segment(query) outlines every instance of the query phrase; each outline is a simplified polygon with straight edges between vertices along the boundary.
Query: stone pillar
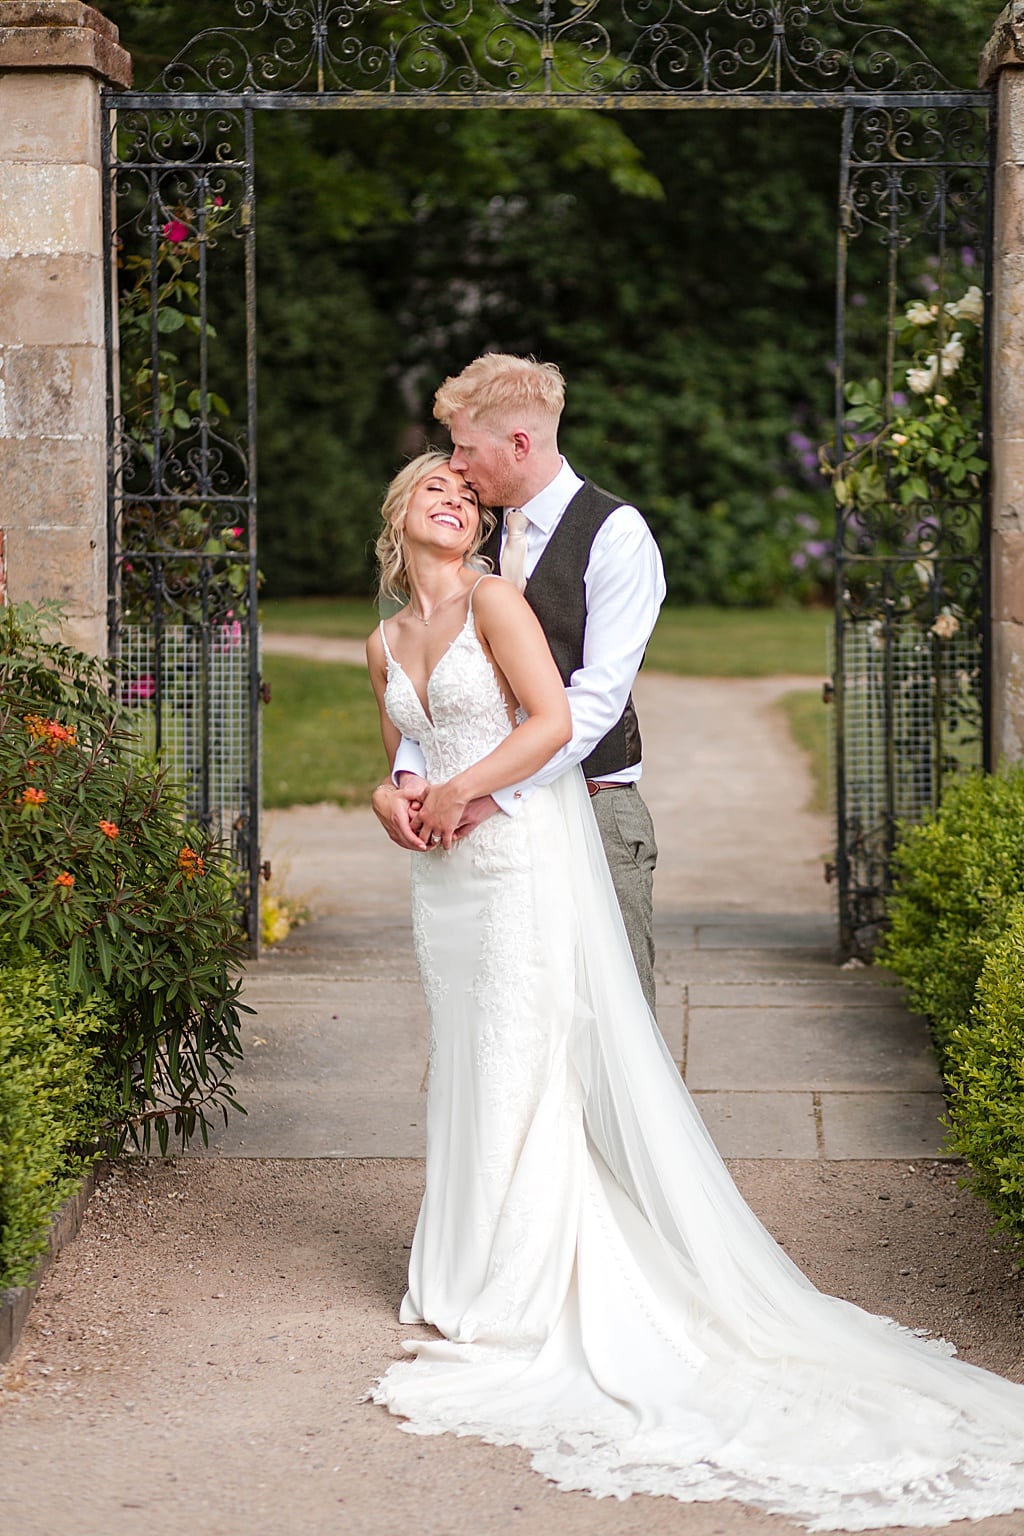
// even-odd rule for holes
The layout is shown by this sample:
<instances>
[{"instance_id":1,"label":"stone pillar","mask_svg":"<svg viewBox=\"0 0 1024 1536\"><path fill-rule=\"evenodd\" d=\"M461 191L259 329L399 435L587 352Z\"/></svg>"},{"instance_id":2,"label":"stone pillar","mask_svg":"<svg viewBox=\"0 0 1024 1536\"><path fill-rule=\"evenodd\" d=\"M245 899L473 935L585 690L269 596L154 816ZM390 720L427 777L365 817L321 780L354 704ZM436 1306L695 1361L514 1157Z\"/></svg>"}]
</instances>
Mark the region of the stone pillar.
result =
<instances>
[{"instance_id":1,"label":"stone pillar","mask_svg":"<svg viewBox=\"0 0 1024 1536\"><path fill-rule=\"evenodd\" d=\"M55 599L66 605L68 642L100 655L106 650L106 433L101 196L100 91L103 83L130 84L130 58L117 42L117 29L93 8L76 0L0 0L0 540L9 602Z\"/></svg>"},{"instance_id":2,"label":"stone pillar","mask_svg":"<svg viewBox=\"0 0 1024 1536\"><path fill-rule=\"evenodd\" d=\"M997 129L994 196L993 302L991 318L992 384L991 414L992 448L991 598L992 606L992 750L995 764L1024 760L1024 0L1015 0L1000 14L981 61L980 84L996 90Z\"/></svg>"}]
</instances>

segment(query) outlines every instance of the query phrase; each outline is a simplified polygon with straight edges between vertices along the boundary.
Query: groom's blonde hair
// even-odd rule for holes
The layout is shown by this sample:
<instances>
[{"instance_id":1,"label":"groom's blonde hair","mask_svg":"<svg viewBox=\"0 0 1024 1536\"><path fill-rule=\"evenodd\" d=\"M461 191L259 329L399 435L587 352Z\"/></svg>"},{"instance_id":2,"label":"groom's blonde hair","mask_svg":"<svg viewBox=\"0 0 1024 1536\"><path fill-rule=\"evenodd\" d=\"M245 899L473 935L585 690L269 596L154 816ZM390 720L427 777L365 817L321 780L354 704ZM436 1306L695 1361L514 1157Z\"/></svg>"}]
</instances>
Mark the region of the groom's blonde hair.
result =
<instances>
[{"instance_id":1,"label":"groom's blonde hair","mask_svg":"<svg viewBox=\"0 0 1024 1536\"><path fill-rule=\"evenodd\" d=\"M435 394L434 415L444 426L449 426L454 415L465 412L472 422L490 425L519 417L525 422L545 423L553 432L564 408L565 380L556 365L508 354L488 353L475 359L457 375L447 378Z\"/></svg>"}]
</instances>

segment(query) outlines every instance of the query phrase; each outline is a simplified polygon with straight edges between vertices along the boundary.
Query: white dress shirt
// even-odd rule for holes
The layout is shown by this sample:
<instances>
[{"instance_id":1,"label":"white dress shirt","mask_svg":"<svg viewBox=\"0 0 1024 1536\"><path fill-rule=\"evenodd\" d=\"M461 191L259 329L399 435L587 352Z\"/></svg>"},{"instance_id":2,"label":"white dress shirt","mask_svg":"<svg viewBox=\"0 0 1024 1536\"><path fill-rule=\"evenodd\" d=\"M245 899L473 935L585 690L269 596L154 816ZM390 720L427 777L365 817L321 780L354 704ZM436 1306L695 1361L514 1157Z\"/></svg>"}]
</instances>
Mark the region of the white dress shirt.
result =
<instances>
[{"instance_id":1,"label":"white dress shirt","mask_svg":"<svg viewBox=\"0 0 1024 1536\"><path fill-rule=\"evenodd\" d=\"M584 577L587 609L582 664L570 677L567 692L573 724L573 737L531 779L494 792L493 799L506 813L515 814L536 787L549 783L572 766L581 763L620 719L666 593L661 555L648 528L636 508L625 503L611 512L595 535ZM528 518L525 571L529 579L568 505L584 483L563 458L560 472L539 494L520 508ZM409 770L422 776L426 768L418 745L403 737L394 763L393 776ZM641 763L602 776L602 782L635 782L641 776Z\"/></svg>"}]
</instances>

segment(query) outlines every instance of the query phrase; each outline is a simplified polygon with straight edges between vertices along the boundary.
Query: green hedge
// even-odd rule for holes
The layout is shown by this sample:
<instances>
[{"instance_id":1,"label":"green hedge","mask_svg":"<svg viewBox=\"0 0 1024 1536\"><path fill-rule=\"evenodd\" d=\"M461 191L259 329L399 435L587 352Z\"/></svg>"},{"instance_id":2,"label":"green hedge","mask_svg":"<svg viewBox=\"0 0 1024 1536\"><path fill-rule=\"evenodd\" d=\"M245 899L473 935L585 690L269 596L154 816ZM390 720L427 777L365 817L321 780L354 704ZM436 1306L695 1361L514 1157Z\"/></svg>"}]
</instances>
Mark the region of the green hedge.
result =
<instances>
[{"instance_id":1,"label":"green hedge","mask_svg":"<svg viewBox=\"0 0 1024 1536\"><path fill-rule=\"evenodd\" d=\"M67 966L35 959L0 966L0 1290L26 1282L45 1243L48 1220L106 1145L105 1130L115 1116L117 1101L116 1082L103 1065L103 1037L110 1032L113 1007L97 996L68 1007Z\"/></svg>"},{"instance_id":2,"label":"green hedge","mask_svg":"<svg viewBox=\"0 0 1024 1536\"><path fill-rule=\"evenodd\" d=\"M985 959L969 1019L951 1032L948 1048L950 1147L972 1166L974 1187L996 1213L999 1226L1024 1243L1024 905L1022 901L1012 909L1006 929L991 947Z\"/></svg>"},{"instance_id":3,"label":"green hedge","mask_svg":"<svg viewBox=\"0 0 1024 1536\"><path fill-rule=\"evenodd\" d=\"M894 859L894 892L889 904L890 929L877 956L904 980L908 1005L927 1016L946 1077L949 1109L949 1149L969 1162L973 1188L993 1209L999 1225L1024 1246L1024 769L1016 768L996 775L971 777L949 791L940 810L905 832Z\"/></svg>"},{"instance_id":4,"label":"green hedge","mask_svg":"<svg viewBox=\"0 0 1024 1536\"><path fill-rule=\"evenodd\" d=\"M998 775L969 777L949 790L939 811L905 831L893 860L894 892L888 904L889 931L877 958L897 972L904 981L909 1005L929 1019L941 1057L945 1058L951 1034L970 1016L978 979L992 946L1006 929L1012 907L1024 893L1024 769L1015 769Z\"/></svg>"}]
</instances>

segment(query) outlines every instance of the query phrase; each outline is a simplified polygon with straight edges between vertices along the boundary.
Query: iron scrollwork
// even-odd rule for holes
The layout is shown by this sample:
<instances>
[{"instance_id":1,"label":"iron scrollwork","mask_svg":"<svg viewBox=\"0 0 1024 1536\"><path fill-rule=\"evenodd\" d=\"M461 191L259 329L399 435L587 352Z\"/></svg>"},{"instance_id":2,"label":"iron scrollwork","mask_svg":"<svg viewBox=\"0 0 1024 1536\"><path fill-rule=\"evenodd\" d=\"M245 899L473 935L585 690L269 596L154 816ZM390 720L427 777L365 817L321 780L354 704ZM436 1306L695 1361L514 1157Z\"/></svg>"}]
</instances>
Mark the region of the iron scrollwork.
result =
<instances>
[{"instance_id":1,"label":"iron scrollwork","mask_svg":"<svg viewBox=\"0 0 1024 1536\"><path fill-rule=\"evenodd\" d=\"M891 26L863 19L862 0L235 0L236 26L211 28L197 34L165 69L155 89L173 93L341 94L433 95L514 93L565 96L816 91L938 91L950 85L911 37Z\"/></svg>"}]
</instances>

